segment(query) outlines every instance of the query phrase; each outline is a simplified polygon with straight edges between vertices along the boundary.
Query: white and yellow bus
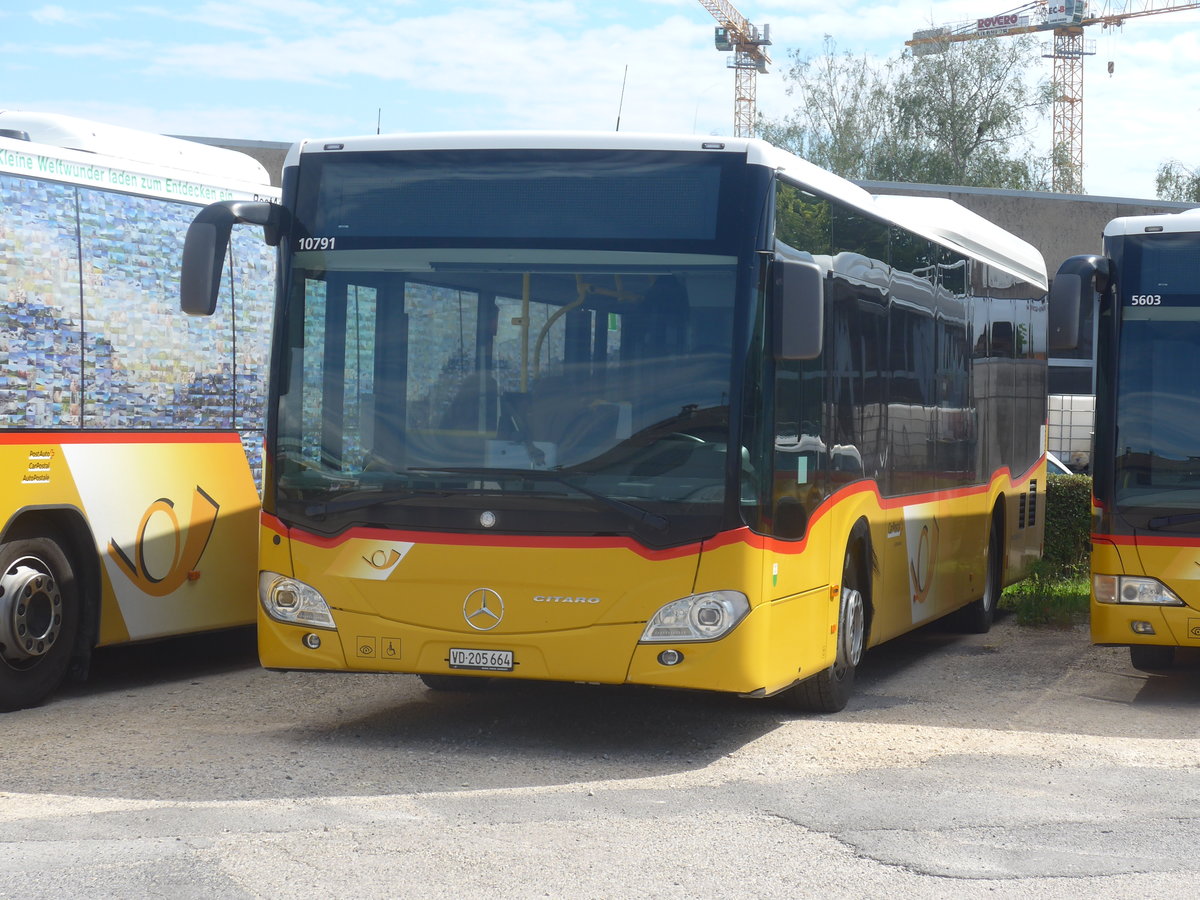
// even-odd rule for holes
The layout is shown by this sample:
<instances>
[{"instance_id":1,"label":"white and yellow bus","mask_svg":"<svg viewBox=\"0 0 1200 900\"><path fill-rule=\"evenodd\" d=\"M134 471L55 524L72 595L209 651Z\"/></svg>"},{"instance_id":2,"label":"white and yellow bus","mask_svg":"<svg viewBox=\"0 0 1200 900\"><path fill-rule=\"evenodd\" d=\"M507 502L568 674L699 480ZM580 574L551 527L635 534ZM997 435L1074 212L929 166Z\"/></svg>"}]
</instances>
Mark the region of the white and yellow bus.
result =
<instances>
[{"instance_id":1,"label":"white and yellow bus","mask_svg":"<svg viewBox=\"0 0 1200 900\"><path fill-rule=\"evenodd\" d=\"M1046 314L1044 260L1031 246L950 201L875 196L759 140L621 135L467 134L362 137L301 142L288 153L282 204L213 204L195 221L185 249L182 305L190 313L213 311L226 232L235 221L259 224L280 250L281 275L270 391L260 556L259 657L269 669L417 672L431 688L470 688L491 677L702 688L756 697L782 695L801 708L833 711L845 706L863 649L954 612L973 630L989 628L1001 586L1021 577L1041 552L1044 485Z\"/></svg>"},{"instance_id":2,"label":"white and yellow bus","mask_svg":"<svg viewBox=\"0 0 1200 900\"><path fill-rule=\"evenodd\" d=\"M199 207L223 199L267 200L279 196L262 165L240 153L52 114L0 111L0 479L0 711L30 706L52 693L70 671L83 675L94 647L254 622L258 493L252 470L260 466L274 263L254 233L238 234L229 260L221 317L201 327L177 314L178 283L184 233Z\"/></svg>"},{"instance_id":3,"label":"white and yellow bus","mask_svg":"<svg viewBox=\"0 0 1200 900\"><path fill-rule=\"evenodd\" d=\"M1060 266L1054 286L1055 329L1066 332L1065 347L1077 343L1082 304L1094 304L1096 363L1096 412L1092 458L1094 510L1090 563L1092 576L1090 626L1093 643L1128 647L1133 667L1154 673L1172 667L1178 647L1200 647L1200 371L1200 209L1173 214L1125 217L1110 221L1103 232L1103 254L1071 257Z\"/></svg>"}]
</instances>

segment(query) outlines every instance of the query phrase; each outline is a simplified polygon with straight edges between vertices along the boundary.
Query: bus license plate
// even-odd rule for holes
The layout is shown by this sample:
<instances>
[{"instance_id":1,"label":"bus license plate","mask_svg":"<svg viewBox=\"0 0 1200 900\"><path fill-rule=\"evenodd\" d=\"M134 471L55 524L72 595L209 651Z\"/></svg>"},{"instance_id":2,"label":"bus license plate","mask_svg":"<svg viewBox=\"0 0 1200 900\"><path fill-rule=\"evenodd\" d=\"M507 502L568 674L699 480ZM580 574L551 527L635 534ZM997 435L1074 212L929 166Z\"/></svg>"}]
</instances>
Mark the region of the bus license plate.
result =
<instances>
[{"instance_id":1,"label":"bus license plate","mask_svg":"<svg viewBox=\"0 0 1200 900\"><path fill-rule=\"evenodd\" d=\"M449 667L455 669L465 669L491 671L513 671L513 651L458 648L451 648L449 652Z\"/></svg>"}]
</instances>

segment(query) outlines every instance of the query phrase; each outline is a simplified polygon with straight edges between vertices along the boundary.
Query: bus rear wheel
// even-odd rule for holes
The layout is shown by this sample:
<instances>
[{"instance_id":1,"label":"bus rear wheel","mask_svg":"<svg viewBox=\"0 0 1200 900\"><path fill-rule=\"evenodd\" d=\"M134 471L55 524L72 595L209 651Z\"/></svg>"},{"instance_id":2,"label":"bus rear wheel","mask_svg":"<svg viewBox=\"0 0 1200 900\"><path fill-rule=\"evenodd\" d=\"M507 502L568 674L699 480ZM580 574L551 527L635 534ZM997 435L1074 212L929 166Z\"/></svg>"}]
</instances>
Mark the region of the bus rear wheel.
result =
<instances>
[{"instance_id":1,"label":"bus rear wheel","mask_svg":"<svg viewBox=\"0 0 1200 900\"><path fill-rule=\"evenodd\" d=\"M861 546L847 550L842 579L841 600L839 608L837 649L834 665L789 688L782 696L788 706L801 711L827 713L838 712L845 708L852 694L856 672L866 641L866 601L864 597L866 570L861 557L863 551Z\"/></svg>"},{"instance_id":2,"label":"bus rear wheel","mask_svg":"<svg viewBox=\"0 0 1200 900\"><path fill-rule=\"evenodd\" d=\"M80 623L79 607L74 572L66 554L53 539L37 537L0 544L0 712L35 706L60 686L68 671Z\"/></svg>"},{"instance_id":3,"label":"bus rear wheel","mask_svg":"<svg viewBox=\"0 0 1200 900\"><path fill-rule=\"evenodd\" d=\"M959 623L963 632L978 634L983 634L989 631L993 623L998 603L1003 589L1002 578L1004 548L1000 515L993 515L991 522L987 549L985 582L982 596L961 610L959 614Z\"/></svg>"}]
</instances>

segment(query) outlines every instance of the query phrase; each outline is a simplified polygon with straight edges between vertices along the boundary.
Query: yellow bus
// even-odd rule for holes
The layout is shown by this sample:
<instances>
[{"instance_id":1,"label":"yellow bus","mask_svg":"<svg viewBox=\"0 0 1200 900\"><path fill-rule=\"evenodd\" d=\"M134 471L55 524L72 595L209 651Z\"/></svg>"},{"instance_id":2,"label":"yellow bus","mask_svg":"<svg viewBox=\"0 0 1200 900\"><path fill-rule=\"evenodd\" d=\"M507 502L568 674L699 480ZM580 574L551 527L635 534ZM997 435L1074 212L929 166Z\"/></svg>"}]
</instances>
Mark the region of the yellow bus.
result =
<instances>
[{"instance_id":1,"label":"yellow bus","mask_svg":"<svg viewBox=\"0 0 1200 900\"><path fill-rule=\"evenodd\" d=\"M1200 209L1180 213L1117 218L1104 228L1102 255L1075 256L1063 262L1055 279L1052 306L1054 328L1068 348L1077 343L1084 305L1094 314L1082 317L1094 330L1096 353L1096 412L1092 460L1093 496L1091 639L1099 645L1128 646L1133 667L1155 673L1172 667L1177 647L1200 647L1200 469L1200 391Z\"/></svg>"},{"instance_id":2,"label":"yellow bus","mask_svg":"<svg viewBox=\"0 0 1200 900\"><path fill-rule=\"evenodd\" d=\"M260 553L259 658L268 669L417 672L432 689L477 687L490 677L649 685L783 697L800 708L833 711L846 705L863 649L955 612L969 629L987 630L1001 586L1021 577L1041 552L1045 432L1046 276L1043 258L1026 243L948 200L876 196L759 140L611 134L445 134L342 138L298 143L285 161L282 204L213 204L196 219L185 245L182 306L190 314L212 313L227 229L235 222L257 223L280 249L280 283L270 392Z\"/></svg>"},{"instance_id":3,"label":"yellow bus","mask_svg":"<svg viewBox=\"0 0 1200 900\"><path fill-rule=\"evenodd\" d=\"M83 676L94 647L254 622L258 492L251 469L260 467L274 262L250 229L240 229L230 258L220 320L201 327L177 314L182 239L196 211L208 202L231 199L267 200L278 196L261 164L240 153L47 113L0 112L0 478L0 711L31 706L52 693L70 672Z\"/></svg>"}]
</instances>

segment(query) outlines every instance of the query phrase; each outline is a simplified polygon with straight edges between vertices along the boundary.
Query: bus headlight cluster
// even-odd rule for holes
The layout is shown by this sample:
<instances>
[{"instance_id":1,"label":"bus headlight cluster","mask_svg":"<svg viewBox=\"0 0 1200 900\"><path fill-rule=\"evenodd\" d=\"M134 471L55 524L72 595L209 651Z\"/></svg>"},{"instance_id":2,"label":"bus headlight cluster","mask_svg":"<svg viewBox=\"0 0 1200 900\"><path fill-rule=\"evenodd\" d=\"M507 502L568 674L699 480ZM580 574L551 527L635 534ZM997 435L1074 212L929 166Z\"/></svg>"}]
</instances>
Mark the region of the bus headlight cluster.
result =
<instances>
[{"instance_id":1,"label":"bus headlight cluster","mask_svg":"<svg viewBox=\"0 0 1200 900\"><path fill-rule=\"evenodd\" d=\"M1093 590L1098 603L1118 604L1180 606L1185 605L1180 597L1164 584L1154 578L1135 576L1093 575Z\"/></svg>"},{"instance_id":2,"label":"bus headlight cluster","mask_svg":"<svg viewBox=\"0 0 1200 900\"><path fill-rule=\"evenodd\" d=\"M734 628L749 612L749 601L743 593L732 591L713 591L690 596L673 601L660 608L651 618L647 624L640 641L644 643L655 642L690 642L715 640L721 638Z\"/></svg>"},{"instance_id":3,"label":"bus headlight cluster","mask_svg":"<svg viewBox=\"0 0 1200 900\"><path fill-rule=\"evenodd\" d=\"M271 618L281 622L331 630L337 629L328 605L322 595L314 588L301 581L269 571L261 571L259 579L259 598L264 609Z\"/></svg>"}]
</instances>

